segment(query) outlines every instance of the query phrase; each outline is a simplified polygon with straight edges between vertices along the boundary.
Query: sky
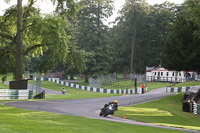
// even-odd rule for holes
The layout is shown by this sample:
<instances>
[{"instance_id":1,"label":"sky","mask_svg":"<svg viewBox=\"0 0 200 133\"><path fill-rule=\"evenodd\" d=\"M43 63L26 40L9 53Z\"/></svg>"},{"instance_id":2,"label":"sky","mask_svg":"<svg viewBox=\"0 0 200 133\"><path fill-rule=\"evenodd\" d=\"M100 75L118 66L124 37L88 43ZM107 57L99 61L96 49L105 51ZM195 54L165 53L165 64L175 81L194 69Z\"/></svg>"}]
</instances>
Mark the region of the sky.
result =
<instances>
[{"instance_id":1,"label":"sky","mask_svg":"<svg viewBox=\"0 0 200 133\"><path fill-rule=\"evenodd\" d=\"M40 8L42 13L49 13L53 12L53 11L55 7L51 4L52 3L48 0L41 2L42 1L40 0L37 1L41 1L36 3L36 5ZM108 19L106 23L105 21L105 24L109 24L107 23L114 21L115 19L118 15L118 10L120 10L125 2L125 0L114 0L114 4L115 10L113 11L113 15L109 18ZM3 14L5 10L6 9L10 7L10 6L15 4L16 5L17 0L11 0L10 4L7 4L3 1L5 0L0 0L0 15L4 15ZM155 4L159 4L164 2L167 0L147 0L147 2L151 5ZM168 1L178 4L180 4L184 2L184 0L168 0ZM27 3L28 0L23 0L24 3Z\"/></svg>"}]
</instances>

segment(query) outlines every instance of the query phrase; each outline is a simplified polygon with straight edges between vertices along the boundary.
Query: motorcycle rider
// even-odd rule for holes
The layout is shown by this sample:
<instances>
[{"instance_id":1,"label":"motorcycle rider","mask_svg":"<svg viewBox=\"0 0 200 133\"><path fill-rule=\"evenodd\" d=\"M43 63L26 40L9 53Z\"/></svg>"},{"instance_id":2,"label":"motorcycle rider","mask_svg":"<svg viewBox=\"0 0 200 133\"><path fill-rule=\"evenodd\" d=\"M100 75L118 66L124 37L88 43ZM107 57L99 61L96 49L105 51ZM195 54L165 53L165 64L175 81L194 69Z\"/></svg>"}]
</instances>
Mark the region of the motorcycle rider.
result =
<instances>
[{"instance_id":1,"label":"motorcycle rider","mask_svg":"<svg viewBox=\"0 0 200 133\"><path fill-rule=\"evenodd\" d=\"M116 100L113 102L111 102L115 105L114 106L115 111L118 110L118 101Z\"/></svg>"},{"instance_id":2,"label":"motorcycle rider","mask_svg":"<svg viewBox=\"0 0 200 133\"><path fill-rule=\"evenodd\" d=\"M105 106L101 109L103 114L104 112L105 114L106 108L107 107L112 104L114 105L114 109L115 111L118 110L118 101L116 100L113 102L108 102L110 103L103 105Z\"/></svg>"},{"instance_id":3,"label":"motorcycle rider","mask_svg":"<svg viewBox=\"0 0 200 133\"><path fill-rule=\"evenodd\" d=\"M65 87L63 87L61 91L62 91L62 94L65 94L65 90L66 92Z\"/></svg>"}]
</instances>

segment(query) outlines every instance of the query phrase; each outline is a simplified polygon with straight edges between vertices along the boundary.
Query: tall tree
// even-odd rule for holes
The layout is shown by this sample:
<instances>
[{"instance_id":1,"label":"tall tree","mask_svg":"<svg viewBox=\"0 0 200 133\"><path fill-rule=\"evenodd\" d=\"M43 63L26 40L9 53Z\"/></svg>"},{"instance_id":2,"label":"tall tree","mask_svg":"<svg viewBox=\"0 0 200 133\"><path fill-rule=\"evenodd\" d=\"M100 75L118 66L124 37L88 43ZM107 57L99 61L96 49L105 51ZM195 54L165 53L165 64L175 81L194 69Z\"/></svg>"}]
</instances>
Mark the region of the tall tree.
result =
<instances>
[{"instance_id":1,"label":"tall tree","mask_svg":"<svg viewBox=\"0 0 200 133\"><path fill-rule=\"evenodd\" d=\"M23 24L22 17L22 0L18 0L17 3L17 35L16 50L16 62L15 77L16 80L20 80L22 79L23 69L23 47L22 49L23 37L22 28Z\"/></svg>"},{"instance_id":2,"label":"tall tree","mask_svg":"<svg viewBox=\"0 0 200 133\"><path fill-rule=\"evenodd\" d=\"M49 42L44 43L42 39L40 38L45 38L49 35L50 38L50 34L38 34L46 31L42 28L37 27L39 24L40 26L44 24L44 23L48 24L44 27L49 28L48 26L64 26L64 28L68 25L66 20L62 20L55 17L51 17L55 19L48 18L51 23L46 22L46 19L42 19L42 17L38 17L34 16L36 15L35 9L33 6L37 0L29 0L27 6L22 8L22 0L18 0L17 2L17 6L16 8L12 7L6 11L5 15L3 16L1 20L2 20L0 27L1 27L0 36L2 40L1 47L1 52L11 52L8 48L8 47L12 47L9 45L10 46L5 46L5 40L10 43L12 43L12 45L13 49L15 46L16 50L12 49L12 50L12 54L14 54L16 60L12 60L16 63L15 66L15 80L19 80L22 79L23 65L23 57L28 53L34 50L38 50L39 48L43 46L43 51L44 53L45 49L52 50L54 50L48 47L53 43L60 45L60 47L65 46L66 48L60 49L61 51L65 50L64 58L66 55L67 51L67 40L66 32L65 31L66 29L61 29L61 27L54 27L49 29L53 29L56 31L51 31L53 35L57 30L57 37L61 39L58 41L48 39ZM74 1L72 0L57 0L57 9L64 8L64 7L71 11L71 8L73 12L75 7L74 6ZM31 46L31 44L29 40L28 41L28 37L32 39L32 34L35 34L37 39L41 41L44 44L36 44L36 40L35 39ZM37 31L38 32L39 32L36 36L35 30L32 28L35 27L42 29ZM17 32L16 34L14 30L13 29L17 28ZM52 2L56 3L56 0L52 0ZM64 36L63 37L59 36L58 37L59 34ZM16 20L17 22L17 27L15 24ZM57 21L57 25L52 23L54 23ZM52 52L56 53L56 50L52 51ZM6 56L6 55L2 53L2 56ZM5 75L5 72L0 73ZM9 23L8 22L8 21L14 21ZM18 19L14 19L15 16ZM67 6L70 5L70 8ZM39 21L39 20L43 20L44 21ZM17 11L17 15L15 14ZM29 46L28 48L25 46ZM48 32L48 29L44 29L47 30ZM6 1L9 2L9 0ZM10 29L12 27L14 28ZM24 38L27 37L26 39ZM59 57L61 56L56 56Z\"/></svg>"},{"instance_id":3,"label":"tall tree","mask_svg":"<svg viewBox=\"0 0 200 133\"><path fill-rule=\"evenodd\" d=\"M135 50L137 41L142 32L141 31L142 26L144 26L145 22L145 18L149 12L149 6L145 0L126 0L126 2L120 13L121 13L121 15L118 19L119 21L117 27L118 27L116 33L116 39L124 39L117 41L119 46L120 44L121 46L119 47L125 47L123 48L119 48L119 50L125 49L124 50L126 57L126 61L128 56L129 62L127 65L129 64L129 72L133 73L134 61L134 56L136 56ZM121 52L123 51L118 51L120 52L119 54L119 56ZM121 36L120 38L118 37Z\"/></svg>"},{"instance_id":4,"label":"tall tree","mask_svg":"<svg viewBox=\"0 0 200 133\"><path fill-rule=\"evenodd\" d=\"M167 28L174 20L174 15L173 11L174 9L174 5L168 2L163 3L159 5L149 6L145 0L127 0L126 3L120 12L121 15L117 18L117 25L112 29L113 35L113 48L115 51L115 60L113 65L116 70L123 72L131 72L144 73L146 66L158 66L160 63L160 57L164 43L165 35L167 32Z\"/></svg>"},{"instance_id":5,"label":"tall tree","mask_svg":"<svg viewBox=\"0 0 200 133\"><path fill-rule=\"evenodd\" d=\"M108 71L110 59L109 53L109 49L108 32L109 28L103 24L103 20L109 17L112 13L113 5L112 6L113 1L111 0L83 0L79 3L81 7L82 7L80 11L78 12L76 20L77 20L77 26L79 29L79 33L77 34L78 44L81 48L87 52L92 53L92 55L88 57L88 59L86 63L88 68L85 72L86 74L95 75L93 74L98 75Z\"/></svg>"},{"instance_id":6,"label":"tall tree","mask_svg":"<svg viewBox=\"0 0 200 133\"><path fill-rule=\"evenodd\" d=\"M172 70L176 70L180 71L183 70L188 71L192 70L196 71L200 71L200 56L199 52L200 48L199 42L200 44L200 37L199 39L200 33L200 29L199 22L196 20L200 20L200 16L196 14L196 13L200 11L199 4L200 6L200 1L196 0L186 0L184 4L180 6L178 11L176 21L172 27L170 32L168 33L168 37L166 42L165 45L163 58L164 64L165 67Z\"/></svg>"},{"instance_id":7,"label":"tall tree","mask_svg":"<svg viewBox=\"0 0 200 133\"><path fill-rule=\"evenodd\" d=\"M31 22L27 23L23 23L33 15L31 15L31 11L33 8L34 3L38 0L29 0L28 3L28 4L24 10L23 12L22 4L22 0L17 0L17 32L16 37L12 37L11 35L6 34L5 30L4 33L1 30L0 32L0 36L5 39L8 39L12 41L12 43L16 45L16 50L14 51L16 55L15 56L16 60L15 58L16 65L15 63L15 80L20 80L22 79L23 67L23 58L24 54L23 47L24 46L23 41L23 33L28 29L34 25L34 22L32 25ZM75 5L74 7L74 2L73 0L52 0L53 4L54 3L57 1L57 10L62 9L65 7L69 11L73 13L74 11ZM1 21L1 26L6 26L5 24L6 22L9 18L16 10L12 9L8 15L3 17L4 19L2 23ZM30 51L39 47L41 45L37 45L30 48L31 49ZM6 0L6 2L9 2L11 0ZM7 53L9 50L6 49ZM5 46L3 49L5 50ZM65 44L64 42L63 44ZM14 23L13 24L14 26Z\"/></svg>"}]
</instances>

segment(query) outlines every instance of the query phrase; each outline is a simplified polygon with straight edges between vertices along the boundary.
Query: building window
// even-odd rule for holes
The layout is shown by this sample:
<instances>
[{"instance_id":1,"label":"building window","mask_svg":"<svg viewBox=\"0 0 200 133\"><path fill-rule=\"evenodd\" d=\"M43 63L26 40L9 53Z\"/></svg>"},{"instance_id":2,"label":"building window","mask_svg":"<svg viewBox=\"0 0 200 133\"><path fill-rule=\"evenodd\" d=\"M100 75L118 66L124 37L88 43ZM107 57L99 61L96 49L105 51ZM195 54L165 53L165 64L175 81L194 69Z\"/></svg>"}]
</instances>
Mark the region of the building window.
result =
<instances>
[{"instance_id":1,"label":"building window","mask_svg":"<svg viewBox=\"0 0 200 133\"><path fill-rule=\"evenodd\" d=\"M161 72L161 76L163 76L163 72Z\"/></svg>"},{"instance_id":2,"label":"building window","mask_svg":"<svg viewBox=\"0 0 200 133\"><path fill-rule=\"evenodd\" d=\"M180 78L181 77L181 73L179 73Z\"/></svg>"},{"instance_id":3,"label":"building window","mask_svg":"<svg viewBox=\"0 0 200 133\"><path fill-rule=\"evenodd\" d=\"M156 73L155 71L155 75L156 77Z\"/></svg>"},{"instance_id":4,"label":"building window","mask_svg":"<svg viewBox=\"0 0 200 133\"><path fill-rule=\"evenodd\" d=\"M169 74L169 73L168 71L166 76L170 75Z\"/></svg>"},{"instance_id":5,"label":"building window","mask_svg":"<svg viewBox=\"0 0 200 133\"><path fill-rule=\"evenodd\" d=\"M172 75L173 77L174 75L174 71Z\"/></svg>"}]
</instances>

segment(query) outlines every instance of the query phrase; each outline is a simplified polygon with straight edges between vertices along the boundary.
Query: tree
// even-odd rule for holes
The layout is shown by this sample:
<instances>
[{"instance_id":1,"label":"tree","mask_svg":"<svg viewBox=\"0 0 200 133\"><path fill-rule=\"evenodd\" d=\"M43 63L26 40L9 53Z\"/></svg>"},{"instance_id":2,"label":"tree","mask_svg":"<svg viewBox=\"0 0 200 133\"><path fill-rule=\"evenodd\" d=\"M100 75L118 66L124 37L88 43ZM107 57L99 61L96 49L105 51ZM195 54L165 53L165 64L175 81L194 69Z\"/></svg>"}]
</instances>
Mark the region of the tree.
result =
<instances>
[{"instance_id":1,"label":"tree","mask_svg":"<svg viewBox=\"0 0 200 133\"><path fill-rule=\"evenodd\" d=\"M172 27L170 32L168 33L168 37L166 42L165 45L163 58L164 66L165 67L172 70L182 71L183 70L188 71L192 70L200 72L200 53L199 55L200 45L199 47L200 40L199 36L200 31L200 27L198 23L197 24L197 20L200 20L200 18L196 13L200 10L199 6L200 2L196 0L186 0L184 4L183 5L179 7L179 11L177 15L176 21Z\"/></svg>"},{"instance_id":2,"label":"tree","mask_svg":"<svg viewBox=\"0 0 200 133\"><path fill-rule=\"evenodd\" d=\"M135 47L139 46L138 42L139 40L139 36L141 36L142 30L144 30L147 14L149 13L149 6L146 2L145 0L127 0L124 6L121 11L120 10L121 15L118 19L119 21L117 26L116 27L115 36L117 37L115 37L117 41L116 44L118 44L115 49L119 49L118 54L120 56L119 58L120 60L116 62L118 62L122 61L124 65L122 66L126 69L130 68L129 69L129 72L133 73L134 70L133 69L135 63L133 62L136 62L134 58L136 55L135 51L136 51ZM124 67L125 64L128 65L128 63L130 67ZM127 58L124 60L122 58ZM129 60L129 64L127 61ZM126 63L124 62L125 61L126 61Z\"/></svg>"},{"instance_id":3,"label":"tree","mask_svg":"<svg viewBox=\"0 0 200 133\"><path fill-rule=\"evenodd\" d=\"M105 19L111 15L112 14L113 4L112 6L113 1L111 0L81 0L79 4L81 8L80 10L77 14L76 20L76 24L79 30L79 31L76 37L78 41L78 45L81 49L86 51L87 52L92 53L87 58L86 64L87 66L87 70L85 70L85 74L88 75L97 75L102 74L108 72L109 65L110 61L109 50L109 41L108 37L109 31L108 33L109 28L103 24L103 19Z\"/></svg>"},{"instance_id":4,"label":"tree","mask_svg":"<svg viewBox=\"0 0 200 133\"><path fill-rule=\"evenodd\" d=\"M151 6L147 4L145 0L128 0L120 12L121 15L117 18L117 25L112 29L113 35L113 47L115 55L115 60L113 64L113 68L121 72L129 72L144 73L147 66L158 66L160 63L160 56L162 52L164 41L168 28L174 20L174 5L168 2L163 3L159 5L155 5Z\"/></svg>"},{"instance_id":5,"label":"tree","mask_svg":"<svg viewBox=\"0 0 200 133\"><path fill-rule=\"evenodd\" d=\"M35 8L33 8L34 3L38 0L31 0L27 1L29 2L27 6L23 9L22 6L22 0L18 0L17 3L17 8L13 9L13 8L9 11L6 13L11 12L10 13L6 15L6 14L2 17L1 27L3 27L5 31L1 31L0 30L0 35L2 39L10 40L13 45L16 45L16 49L13 51L15 55L15 80L20 80L22 79L23 67L23 63L24 51L23 50L24 44L23 45L24 40L24 36L23 38L24 33L32 27L38 24L36 21L30 21L30 17L32 17L31 11ZM57 11L60 9L64 9L62 8L67 7L67 10L73 13L75 9L75 5L73 0L57 0L58 3L57 6ZM17 31L16 35L14 36L11 35L15 34L13 31L6 31L7 30L5 22L6 23L10 17L10 16L14 17L14 15L17 11L17 26L13 26L16 24L8 25L10 26L17 27ZM47 44L37 44L39 45L34 44L36 45L31 47L24 53L29 52L42 46L42 45L46 45L44 46L47 47ZM3 41L1 44L1 51L6 52L4 51L9 52L9 50L5 47L4 46ZM67 41L65 40L60 41L61 45L59 46L62 46L62 44L68 46L66 45ZM60 39L66 39L66 35L63 36L65 37L60 37ZM53 4L54 2L55 4L56 0L52 0ZM12 34L10 35L7 34L8 32ZM5 74L5 72L4 72L0 74ZM58 29L62 30L61 28ZM6 1L9 2L9 0ZM60 24L63 22L59 23Z\"/></svg>"},{"instance_id":6,"label":"tree","mask_svg":"<svg viewBox=\"0 0 200 133\"><path fill-rule=\"evenodd\" d=\"M16 39L17 37L16 46L16 63L15 76L16 80L20 80L22 79L23 67L23 50L22 48L23 44L22 46L23 41L23 37L22 28L23 24L22 15L22 0L18 0L17 3L17 32Z\"/></svg>"}]
</instances>

